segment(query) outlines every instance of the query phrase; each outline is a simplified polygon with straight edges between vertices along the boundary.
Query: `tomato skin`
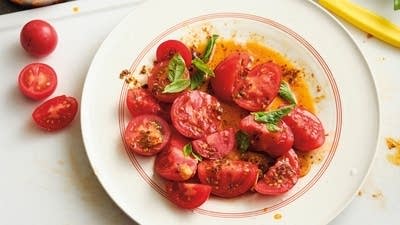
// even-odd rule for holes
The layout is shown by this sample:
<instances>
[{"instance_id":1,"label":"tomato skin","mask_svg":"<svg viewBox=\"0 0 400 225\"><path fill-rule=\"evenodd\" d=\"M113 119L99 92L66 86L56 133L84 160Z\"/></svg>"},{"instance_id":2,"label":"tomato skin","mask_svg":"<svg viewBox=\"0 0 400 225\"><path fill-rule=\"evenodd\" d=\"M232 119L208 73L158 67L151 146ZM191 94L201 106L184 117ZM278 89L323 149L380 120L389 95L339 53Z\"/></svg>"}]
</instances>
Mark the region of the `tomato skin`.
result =
<instances>
[{"instance_id":1,"label":"tomato skin","mask_svg":"<svg viewBox=\"0 0 400 225\"><path fill-rule=\"evenodd\" d=\"M290 190L297 182L299 177L300 169L297 155L292 149L285 154L278 158L275 164L271 167L268 170L264 175L264 177L258 181L254 188L258 193L265 195L279 195L284 193Z\"/></svg>"},{"instance_id":2,"label":"tomato skin","mask_svg":"<svg viewBox=\"0 0 400 225\"><path fill-rule=\"evenodd\" d=\"M175 40L168 40L166 41L165 41L159 45L156 51L156 57L158 62L163 61L171 59L176 53L180 54L184 60L187 67L191 65L192 58L192 54L188 47L183 43L181 41Z\"/></svg>"},{"instance_id":3,"label":"tomato skin","mask_svg":"<svg viewBox=\"0 0 400 225\"><path fill-rule=\"evenodd\" d=\"M184 93L184 91L179 93L163 93L164 90L167 85L171 83L168 78L168 68L169 60L164 60L166 61L162 61L155 64L150 73L150 75L148 79L148 83L149 89L152 95L157 99L162 102L171 103L179 96L183 93ZM185 69L183 77L184 76L185 78L189 78L189 73L187 69Z\"/></svg>"},{"instance_id":4,"label":"tomato skin","mask_svg":"<svg viewBox=\"0 0 400 225\"><path fill-rule=\"evenodd\" d=\"M209 198L211 191L211 186L202 184L193 183L171 182L166 182L166 191L168 199L176 205L182 208L187 209L192 209L196 208L200 206Z\"/></svg>"},{"instance_id":5,"label":"tomato skin","mask_svg":"<svg viewBox=\"0 0 400 225\"><path fill-rule=\"evenodd\" d=\"M132 116L136 116L146 114L158 114L161 110L160 104L158 102L151 94L148 90L141 88L136 88L132 89L129 89L127 93L126 104Z\"/></svg>"},{"instance_id":6,"label":"tomato skin","mask_svg":"<svg viewBox=\"0 0 400 225\"><path fill-rule=\"evenodd\" d=\"M73 120L78 110L78 104L77 100L73 97L62 95L50 99L44 102L36 108L32 114L32 117L35 123L41 128L45 130L50 132L59 130L69 125Z\"/></svg>"},{"instance_id":7,"label":"tomato skin","mask_svg":"<svg viewBox=\"0 0 400 225\"><path fill-rule=\"evenodd\" d=\"M294 134L294 148L299 151L306 152L313 150L323 145L325 141L325 132L322 124L320 120L314 114L303 108L299 107L295 107L288 115L283 118L283 121L290 127Z\"/></svg>"},{"instance_id":8,"label":"tomato skin","mask_svg":"<svg viewBox=\"0 0 400 225\"><path fill-rule=\"evenodd\" d=\"M53 52L56 47L58 41L58 37L56 32L54 28L48 22L41 20L33 20L25 24L20 33L20 42L22 46L25 50L27 52L31 55L37 57L43 57L48 55Z\"/></svg>"},{"instance_id":9,"label":"tomato skin","mask_svg":"<svg viewBox=\"0 0 400 225\"><path fill-rule=\"evenodd\" d=\"M33 100L38 100L43 99L49 96L53 93L57 86L57 77L56 73L52 67L46 64L40 63L31 63L24 67L21 71L18 78L18 85L21 92L27 97Z\"/></svg>"},{"instance_id":10,"label":"tomato skin","mask_svg":"<svg viewBox=\"0 0 400 225\"><path fill-rule=\"evenodd\" d=\"M238 196L248 191L255 184L258 177L258 169L256 165L251 163L237 160L231 160L223 159L221 160L204 160L199 163L197 172L200 182L204 184L211 185L212 189L211 193L217 196L226 198L230 198Z\"/></svg>"},{"instance_id":11,"label":"tomato skin","mask_svg":"<svg viewBox=\"0 0 400 225\"><path fill-rule=\"evenodd\" d=\"M171 132L169 126L165 120L158 116L149 114L145 114L133 118L128 124L125 130L124 139L130 151L145 156L151 156L156 154L161 151L168 142L170 138Z\"/></svg>"},{"instance_id":12,"label":"tomato skin","mask_svg":"<svg viewBox=\"0 0 400 225\"><path fill-rule=\"evenodd\" d=\"M233 101L232 96L236 79L244 73L246 72L248 64L250 63L250 56L246 53L241 52L237 53L234 53L225 58L223 61L218 64L214 71L215 75L211 80L211 84L213 91L218 98L224 101L231 102Z\"/></svg>"},{"instance_id":13,"label":"tomato skin","mask_svg":"<svg viewBox=\"0 0 400 225\"><path fill-rule=\"evenodd\" d=\"M216 98L204 92L195 90L197 91L189 91L185 93L180 96L173 102L171 110L171 115L172 123L177 130L183 135L187 137L195 139L199 139L213 133L220 131L222 126L222 122L221 115L223 110L221 105Z\"/></svg>"},{"instance_id":14,"label":"tomato skin","mask_svg":"<svg viewBox=\"0 0 400 225\"><path fill-rule=\"evenodd\" d=\"M268 131L268 130L265 124L256 122L253 115L249 115L241 120L239 127L243 131L247 133L250 137L250 144L251 149L258 151L262 151L267 153L271 156L278 157L288 152L292 148L294 141L294 136L290 128L281 120L277 125L279 130L275 132Z\"/></svg>"},{"instance_id":15,"label":"tomato skin","mask_svg":"<svg viewBox=\"0 0 400 225\"><path fill-rule=\"evenodd\" d=\"M235 132L233 128L230 128L225 130L211 134L203 138L192 141L192 145L195 151L201 156L205 158L212 159L218 159L222 158L228 154L233 150L235 142Z\"/></svg>"},{"instance_id":16,"label":"tomato skin","mask_svg":"<svg viewBox=\"0 0 400 225\"><path fill-rule=\"evenodd\" d=\"M282 77L282 72L281 68L277 65L271 62L268 62L257 65L248 72L247 75L237 77L235 85L233 92L233 101L241 107L247 110L252 111L261 111L265 109L272 101L277 95L279 90L280 84Z\"/></svg>"},{"instance_id":17,"label":"tomato skin","mask_svg":"<svg viewBox=\"0 0 400 225\"><path fill-rule=\"evenodd\" d=\"M167 145L156 157L154 165L155 167L155 172L162 177L168 180L175 181L185 181L193 177L197 170L197 165L198 161L191 156L185 156L183 152L184 146L190 142L190 141L178 133L179 132L174 131L171 136L170 142Z\"/></svg>"}]
</instances>

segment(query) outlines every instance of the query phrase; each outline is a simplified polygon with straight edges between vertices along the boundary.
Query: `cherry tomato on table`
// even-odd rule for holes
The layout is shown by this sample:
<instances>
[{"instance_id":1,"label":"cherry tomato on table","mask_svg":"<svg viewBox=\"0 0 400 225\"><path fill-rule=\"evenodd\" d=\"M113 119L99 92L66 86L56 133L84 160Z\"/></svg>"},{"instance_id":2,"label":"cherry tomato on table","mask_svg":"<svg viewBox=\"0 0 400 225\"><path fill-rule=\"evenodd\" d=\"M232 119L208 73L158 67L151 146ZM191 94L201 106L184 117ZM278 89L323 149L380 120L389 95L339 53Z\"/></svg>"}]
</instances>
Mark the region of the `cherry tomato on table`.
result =
<instances>
[{"instance_id":1,"label":"cherry tomato on table","mask_svg":"<svg viewBox=\"0 0 400 225\"><path fill-rule=\"evenodd\" d=\"M160 117L155 115L145 114L133 118L128 124L124 134L124 138L127 145L129 149L135 153L145 156L149 156L154 155L161 151L168 142L171 134L169 126L165 120Z\"/></svg>"},{"instance_id":2,"label":"cherry tomato on table","mask_svg":"<svg viewBox=\"0 0 400 225\"><path fill-rule=\"evenodd\" d=\"M51 95L54 91L57 85L57 77L56 73L53 68L48 65L41 63L33 63L24 67L19 74L18 83L20 91L27 97L34 100L39 100L47 97Z\"/></svg>"},{"instance_id":3,"label":"cherry tomato on table","mask_svg":"<svg viewBox=\"0 0 400 225\"><path fill-rule=\"evenodd\" d=\"M271 167L268 170L264 175L263 178L259 179L259 180L255 186L255 189L258 193L266 195L279 195L284 193L290 190L297 182L299 177L300 169L297 155L292 149L285 154L277 159L276 163Z\"/></svg>"},{"instance_id":4,"label":"cherry tomato on table","mask_svg":"<svg viewBox=\"0 0 400 225\"><path fill-rule=\"evenodd\" d=\"M192 58L192 54L190 50L185 44L180 41L176 40L167 40L159 45L156 51L156 57L158 62L168 60L177 53L181 55L184 60L187 67L191 65Z\"/></svg>"},{"instance_id":5,"label":"cherry tomato on table","mask_svg":"<svg viewBox=\"0 0 400 225\"><path fill-rule=\"evenodd\" d=\"M216 98L204 92L200 91L190 91L185 93L180 96L173 102L171 110L171 115L172 123L177 130L183 135L187 137L195 139L199 139L208 135L216 132L221 130L222 125L222 121L221 116L223 110L220 104Z\"/></svg>"},{"instance_id":6,"label":"cherry tomato on table","mask_svg":"<svg viewBox=\"0 0 400 225\"><path fill-rule=\"evenodd\" d=\"M193 209L198 207L204 203L208 199L211 192L211 187L208 185L193 183L169 182L167 182L166 186L166 190L168 199L178 206L182 208L189 209Z\"/></svg>"},{"instance_id":7,"label":"cherry tomato on table","mask_svg":"<svg viewBox=\"0 0 400 225\"><path fill-rule=\"evenodd\" d=\"M77 101L74 97L64 96L66 95L61 95L48 100L43 103L37 107L34 111L32 115L33 119L38 126L48 131L54 131L59 130L65 127L71 123L74 118L76 114L78 109L78 105Z\"/></svg>"},{"instance_id":8,"label":"cherry tomato on table","mask_svg":"<svg viewBox=\"0 0 400 225\"><path fill-rule=\"evenodd\" d=\"M41 20L33 20L25 24L20 33L20 42L25 51L34 56L39 57L43 57L48 55L53 52L56 47L58 41L58 37L56 32L54 28L48 22Z\"/></svg>"}]
</instances>

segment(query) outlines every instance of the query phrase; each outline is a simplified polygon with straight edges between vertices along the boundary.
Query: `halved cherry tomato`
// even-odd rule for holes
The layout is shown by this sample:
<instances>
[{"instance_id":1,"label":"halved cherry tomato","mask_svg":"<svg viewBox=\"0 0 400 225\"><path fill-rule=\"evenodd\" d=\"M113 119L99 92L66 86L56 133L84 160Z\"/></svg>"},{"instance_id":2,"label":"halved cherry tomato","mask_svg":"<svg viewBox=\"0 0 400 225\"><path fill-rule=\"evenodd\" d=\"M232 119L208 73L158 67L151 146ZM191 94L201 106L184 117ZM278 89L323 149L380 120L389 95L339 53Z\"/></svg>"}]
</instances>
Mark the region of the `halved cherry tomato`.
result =
<instances>
[{"instance_id":1,"label":"halved cherry tomato","mask_svg":"<svg viewBox=\"0 0 400 225\"><path fill-rule=\"evenodd\" d=\"M43 99L51 95L54 91L57 85L57 77L56 73L53 68L46 64L40 63L31 63L24 67L21 71L19 75L18 82L20 91L27 97L34 100L38 100Z\"/></svg>"},{"instance_id":2,"label":"halved cherry tomato","mask_svg":"<svg viewBox=\"0 0 400 225\"><path fill-rule=\"evenodd\" d=\"M169 142L165 148L156 157L154 165L156 173L162 177L168 180L177 181L185 181L189 179L195 175L197 169L197 165L198 161L191 155L186 156L183 151L184 146L191 142L175 131L173 131Z\"/></svg>"},{"instance_id":3,"label":"halved cherry tomato","mask_svg":"<svg viewBox=\"0 0 400 225\"><path fill-rule=\"evenodd\" d=\"M43 103L36 108L32 114L33 119L37 125L47 131L54 131L59 130L65 127L70 124L73 120L77 112L78 108L78 104L77 100L73 97L65 96L66 95L61 95L48 100Z\"/></svg>"},{"instance_id":4,"label":"halved cherry tomato","mask_svg":"<svg viewBox=\"0 0 400 225\"><path fill-rule=\"evenodd\" d=\"M272 101L277 95L279 90L282 74L281 68L277 65L271 62L267 62L258 65L251 69L247 75L241 76L237 76L236 82L234 86L233 95L233 100L241 107L250 111L261 111L265 109Z\"/></svg>"},{"instance_id":5,"label":"halved cherry tomato","mask_svg":"<svg viewBox=\"0 0 400 225\"><path fill-rule=\"evenodd\" d=\"M150 75L148 79L148 83L149 89L151 93L154 97L160 101L169 103L173 102L176 98L182 94L184 92L176 93L163 93L164 90L167 85L171 83L169 79L168 78L168 68L169 60L167 60L156 63L150 73ZM189 78L189 73L187 69L185 69L184 74L183 73L184 78Z\"/></svg>"},{"instance_id":6,"label":"halved cherry tomato","mask_svg":"<svg viewBox=\"0 0 400 225\"><path fill-rule=\"evenodd\" d=\"M147 89L141 88L136 88L132 89L129 89L127 94L126 103L128 108L132 115L132 116L136 116L146 114L158 114L161 110L160 104L158 102L151 94Z\"/></svg>"},{"instance_id":7,"label":"halved cherry tomato","mask_svg":"<svg viewBox=\"0 0 400 225\"><path fill-rule=\"evenodd\" d=\"M173 103L171 110L171 115L172 123L177 130L183 135L187 137L195 139L199 139L208 135L216 132L221 130L222 124L221 114L223 109L222 109L221 105L216 98L204 92L200 91L191 91L183 94L176 99Z\"/></svg>"},{"instance_id":8,"label":"halved cherry tomato","mask_svg":"<svg viewBox=\"0 0 400 225\"><path fill-rule=\"evenodd\" d=\"M185 44L180 41L176 40L167 40L159 45L156 51L156 57L158 62L163 61L171 59L176 53L180 54L184 60L187 67L191 65L192 57L191 51L189 49Z\"/></svg>"},{"instance_id":9,"label":"halved cherry tomato","mask_svg":"<svg viewBox=\"0 0 400 225\"><path fill-rule=\"evenodd\" d=\"M233 128L228 128L228 129L218 132L209 135L203 138L192 141L193 148L198 154L205 158L214 159L218 159L222 158L228 154L233 149L235 142L235 132Z\"/></svg>"},{"instance_id":10,"label":"halved cherry tomato","mask_svg":"<svg viewBox=\"0 0 400 225\"><path fill-rule=\"evenodd\" d=\"M155 115L145 114L133 118L128 124L124 134L124 138L127 145L132 152L145 156L149 156L154 155L161 151L168 142L171 134L169 126L165 120L160 117Z\"/></svg>"},{"instance_id":11,"label":"halved cherry tomato","mask_svg":"<svg viewBox=\"0 0 400 225\"><path fill-rule=\"evenodd\" d=\"M218 64L214 71L215 75L211 80L211 84L213 91L218 98L225 101L233 101L232 96L236 79L238 76L242 76L247 71L247 67L250 62L250 56L246 53L241 52L239 53L234 53L225 58L223 61Z\"/></svg>"},{"instance_id":12,"label":"halved cherry tomato","mask_svg":"<svg viewBox=\"0 0 400 225\"><path fill-rule=\"evenodd\" d=\"M299 107L295 107L295 109L290 112L287 116L283 117L283 121L290 127L293 132L294 136L294 149L305 152L313 150L321 146L325 141L325 132L322 124L318 117L312 113L303 108Z\"/></svg>"},{"instance_id":13,"label":"halved cherry tomato","mask_svg":"<svg viewBox=\"0 0 400 225\"><path fill-rule=\"evenodd\" d=\"M37 57L43 57L48 55L53 52L56 47L58 41L58 37L56 32L54 28L47 22L42 20L33 20L25 24L20 33L20 42L23 48L30 54Z\"/></svg>"},{"instance_id":14,"label":"halved cherry tomato","mask_svg":"<svg viewBox=\"0 0 400 225\"><path fill-rule=\"evenodd\" d=\"M223 159L221 160L204 160L198 164L198 176L201 183L213 186L212 187L212 194L222 197L230 198L238 196L248 191L256 182L258 175L258 169L256 165L251 163L237 160L231 160Z\"/></svg>"},{"instance_id":15,"label":"halved cherry tomato","mask_svg":"<svg viewBox=\"0 0 400 225\"><path fill-rule=\"evenodd\" d=\"M276 163L271 167L268 170L265 174L263 178L259 180L255 186L255 190L259 193L266 195L277 195L282 194L288 191L297 183L299 176L299 165L298 158L296 154L293 150L291 150L285 154L277 159Z\"/></svg>"},{"instance_id":16,"label":"halved cherry tomato","mask_svg":"<svg viewBox=\"0 0 400 225\"><path fill-rule=\"evenodd\" d=\"M274 157L277 157L282 155L289 151L292 148L294 140L294 136L290 128L281 120L277 125L279 129L278 131L274 132L268 130L265 124L256 122L253 115L249 115L241 120L240 125L240 129L245 132L250 136L250 147L252 150L261 151L265 152Z\"/></svg>"},{"instance_id":17,"label":"halved cherry tomato","mask_svg":"<svg viewBox=\"0 0 400 225\"><path fill-rule=\"evenodd\" d=\"M189 209L193 209L198 207L204 203L208 199L211 192L211 187L208 185L193 183L171 182L166 182L166 192L169 200L178 206L182 208Z\"/></svg>"}]
</instances>

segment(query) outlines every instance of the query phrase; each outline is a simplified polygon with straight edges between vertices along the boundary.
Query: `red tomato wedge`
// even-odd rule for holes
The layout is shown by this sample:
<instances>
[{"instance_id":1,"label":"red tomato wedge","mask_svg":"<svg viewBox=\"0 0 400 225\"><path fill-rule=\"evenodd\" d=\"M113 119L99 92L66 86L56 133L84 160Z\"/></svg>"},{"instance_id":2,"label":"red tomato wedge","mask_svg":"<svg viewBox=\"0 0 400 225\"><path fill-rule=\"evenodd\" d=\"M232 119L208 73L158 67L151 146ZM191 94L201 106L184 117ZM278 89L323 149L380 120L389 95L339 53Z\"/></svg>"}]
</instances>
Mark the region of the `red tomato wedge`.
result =
<instances>
[{"instance_id":1,"label":"red tomato wedge","mask_svg":"<svg viewBox=\"0 0 400 225\"><path fill-rule=\"evenodd\" d=\"M180 41L176 40L167 40L159 45L156 51L156 57L158 62L163 61L171 59L175 54L179 53L182 57L184 60L187 67L191 65L192 58L192 54L190 50L185 44Z\"/></svg>"},{"instance_id":2,"label":"red tomato wedge","mask_svg":"<svg viewBox=\"0 0 400 225\"><path fill-rule=\"evenodd\" d=\"M276 163L271 167L268 170L264 175L262 179L260 179L255 186L255 190L259 193L265 195L279 195L284 193L288 191L297 183L299 176L299 165L298 158L296 154L293 150L291 150L285 154L277 159Z\"/></svg>"},{"instance_id":3,"label":"red tomato wedge","mask_svg":"<svg viewBox=\"0 0 400 225\"><path fill-rule=\"evenodd\" d=\"M294 136L290 128L282 121L279 122L277 126L278 126L279 130L275 132L272 132L268 130L265 124L256 122L253 115L249 115L241 120L240 125L240 129L246 133L250 136L250 146L252 150L261 151L265 152L274 157L278 157L288 152L292 148L294 140Z\"/></svg>"},{"instance_id":4,"label":"red tomato wedge","mask_svg":"<svg viewBox=\"0 0 400 225\"><path fill-rule=\"evenodd\" d=\"M191 156L185 156L183 150L184 146L191 142L175 131L172 133L170 141L165 148L156 157L154 165L156 173L162 177L168 180L177 181L183 181L187 180L191 178L196 174L198 161L190 155Z\"/></svg>"},{"instance_id":5,"label":"red tomato wedge","mask_svg":"<svg viewBox=\"0 0 400 225\"><path fill-rule=\"evenodd\" d=\"M195 151L201 156L205 158L212 159L218 159L222 158L228 154L233 150L235 142L235 132L233 128L230 128L225 130L211 134L203 138L192 141L192 145Z\"/></svg>"},{"instance_id":6,"label":"red tomato wedge","mask_svg":"<svg viewBox=\"0 0 400 225\"><path fill-rule=\"evenodd\" d=\"M198 164L198 177L201 183L211 185L212 189L211 193L217 196L228 198L235 197L245 193L255 184L258 176L258 169L256 165L251 163L237 160L231 160L223 159L221 160L204 160Z\"/></svg>"},{"instance_id":7,"label":"red tomato wedge","mask_svg":"<svg viewBox=\"0 0 400 225\"><path fill-rule=\"evenodd\" d=\"M39 57L43 57L48 55L53 52L56 47L58 41L58 37L56 32L54 28L47 22L42 20L33 20L25 24L20 33L20 42L22 46L25 50L27 52L33 56Z\"/></svg>"},{"instance_id":8,"label":"red tomato wedge","mask_svg":"<svg viewBox=\"0 0 400 225\"><path fill-rule=\"evenodd\" d=\"M169 79L168 78L168 68L169 60L164 60L166 61L162 61L155 64L150 73L150 75L148 79L148 83L149 89L151 93L154 97L160 101L164 102L171 103L179 96L184 92L176 93L163 93L164 90L167 85L171 83ZM183 77L184 76L185 78L189 78L189 73L187 69L185 69Z\"/></svg>"},{"instance_id":9,"label":"red tomato wedge","mask_svg":"<svg viewBox=\"0 0 400 225\"><path fill-rule=\"evenodd\" d=\"M211 80L211 84L213 91L218 98L224 101L229 101L227 102L233 101L232 96L234 88L235 82L238 76L242 76L246 72L248 64L250 63L250 56L246 53L241 52L239 53L234 53L225 58L223 61L218 64L214 71L215 75Z\"/></svg>"},{"instance_id":10,"label":"red tomato wedge","mask_svg":"<svg viewBox=\"0 0 400 225\"><path fill-rule=\"evenodd\" d=\"M160 112L161 110L160 104L158 102L151 94L148 90L141 88L135 88L133 89L129 89L127 93L126 103L129 110L132 115L132 116L136 116L146 114L156 114Z\"/></svg>"},{"instance_id":11,"label":"red tomato wedge","mask_svg":"<svg viewBox=\"0 0 400 225\"><path fill-rule=\"evenodd\" d=\"M54 91L57 85L57 77L56 73L53 68L46 64L40 63L33 63L24 67L19 74L18 83L20 91L27 97L34 100L38 100L43 99L51 95Z\"/></svg>"},{"instance_id":12,"label":"red tomato wedge","mask_svg":"<svg viewBox=\"0 0 400 225\"><path fill-rule=\"evenodd\" d=\"M206 136L216 132L220 131L222 126L222 122L221 115L223 110L221 105L216 98L204 92L200 91L190 91L185 93L180 96L173 102L171 110L171 115L172 123L177 130L183 135L187 137L195 139L199 139Z\"/></svg>"},{"instance_id":13,"label":"red tomato wedge","mask_svg":"<svg viewBox=\"0 0 400 225\"><path fill-rule=\"evenodd\" d=\"M182 208L187 209L192 209L196 208L200 206L209 198L211 191L211 187L208 185L193 183L170 182L166 182L166 191L168 199L176 205Z\"/></svg>"},{"instance_id":14,"label":"red tomato wedge","mask_svg":"<svg viewBox=\"0 0 400 225\"><path fill-rule=\"evenodd\" d=\"M290 112L287 116L283 117L283 121L290 127L294 134L294 148L299 151L307 152L315 149L323 145L325 141L325 132L322 124L318 117L312 113L303 108L299 107L295 107L295 109Z\"/></svg>"},{"instance_id":15,"label":"red tomato wedge","mask_svg":"<svg viewBox=\"0 0 400 225\"><path fill-rule=\"evenodd\" d=\"M65 96L66 95L61 95L48 100L43 103L36 108L32 114L33 119L37 125L47 131L54 131L59 130L69 125L74 119L78 109L78 104L77 100L73 97Z\"/></svg>"},{"instance_id":16,"label":"red tomato wedge","mask_svg":"<svg viewBox=\"0 0 400 225\"><path fill-rule=\"evenodd\" d=\"M277 95L279 90L282 74L281 68L277 65L271 62L260 64L251 69L247 75L237 77L233 92L233 100L241 107L247 110L252 111L263 111L272 101Z\"/></svg>"},{"instance_id":17,"label":"red tomato wedge","mask_svg":"<svg viewBox=\"0 0 400 225\"><path fill-rule=\"evenodd\" d=\"M128 124L125 131L124 136L125 141L130 151L145 156L149 156L154 155L161 151L168 142L171 134L169 126L165 120L158 116L154 115L145 114L133 118Z\"/></svg>"}]
</instances>

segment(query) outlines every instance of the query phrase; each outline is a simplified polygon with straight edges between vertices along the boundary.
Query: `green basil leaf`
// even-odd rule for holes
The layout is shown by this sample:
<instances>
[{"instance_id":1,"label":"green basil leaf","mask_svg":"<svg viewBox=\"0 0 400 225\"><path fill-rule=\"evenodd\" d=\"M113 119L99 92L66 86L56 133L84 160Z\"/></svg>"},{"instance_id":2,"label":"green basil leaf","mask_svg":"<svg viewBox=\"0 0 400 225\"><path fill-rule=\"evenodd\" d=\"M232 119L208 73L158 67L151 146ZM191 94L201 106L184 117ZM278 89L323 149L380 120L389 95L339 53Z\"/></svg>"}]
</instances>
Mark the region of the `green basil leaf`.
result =
<instances>
[{"instance_id":1,"label":"green basil leaf","mask_svg":"<svg viewBox=\"0 0 400 225\"><path fill-rule=\"evenodd\" d=\"M203 57L202 58L203 62L207 63L208 62L209 62L210 57L213 51L216 41L216 39L220 36L215 34L210 37L206 46L206 49Z\"/></svg>"},{"instance_id":2,"label":"green basil leaf","mask_svg":"<svg viewBox=\"0 0 400 225\"><path fill-rule=\"evenodd\" d=\"M213 70L205 63L199 58L194 58L192 61L192 63L196 69L202 72L207 76L209 76L214 77L215 75Z\"/></svg>"},{"instance_id":3,"label":"green basil leaf","mask_svg":"<svg viewBox=\"0 0 400 225\"><path fill-rule=\"evenodd\" d=\"M197 70L191 77L191 83L190 85L192 90L196 89L197 88L203 84L205 77L203 72Z\"/></svg>"},{"instance_id":4,"label":"green basil leaf","mask_svg":"<svg viewBox=\"0 0 400 225\"><path fill-rule=\"evenodd\" d=\"M174 82L176 80L181 79L185 69L185 63L181 55L179 54L175 54L170 60L168 66L168 78L170 82Z\"/></svg>"},{"instance_id":5,"label":"green basil leaf","mask_svg":"<svg viewBox=\"0 0 400 225\"><path fill-rule=\"evenodd\" d=\"M275 132L279 131L279 127L277 125L280 120L285 116L287 115L294 109L295 105L288 105L290 106L286 106L279 108L279 109L267 112L258 112L252 113L254 116L254 120L258 122L266 124L267 129L271 132Z\"/></svg>"},{"instance_id":6,"label":"green basil leaf","mask_svg":"<svg viewBox=\"0 0 400 225\"><path fill-rule=\"evenodd\" d=\"M193 150L192 151L192 147L191 143L186 144L183 148L183 155L186 157L191 155Z\"/></svg>"},{"instance_id":7,"label":"green basil leaf","mask_svg":"<svg viewBox=\"0 0 400 225\"><path fill-rule=\"evenodd\" d=\"M244 132L239 130L236 134L236 141L239 151L243 153L244 152L246 152L249 147L250 143L250 139L248 134Z\"/></svg>"},{"instance_id":8,"label":"green basil leaf","mask_svg":"<svg viewBox=\"0 0 400 225\"><path fill-rule=\"evenodd\" d=\"M194 156L192 157L199 161L202 161L202 157L195 152L193 150L191 155Z\"/></svg>"},{"instance_id":9,"label":"green basil leaf","mask_svg":"<svg viewBox=\"0 0 400 225\"><path fill-rule=\"evenodd\" d=\"M175 80L171 83L166 86L163 91L163 93L176 93L180 92L184 90L188 87L190 86L190 80L188 79L178 79L176 80Z\"/></svg>"},{"instance_id":10,"label":"green basil leaf","mask_svg":"<svg viewBox=\"0 0 400 225\"><path fill-rule=\"evenodd\" d=\"M400 8L400 0L394 0L394 10L399 10Z\"/></svg>"},{"instance_id":11,"label":"green basil leaf","mask_svg":"<svg viewBox=\"0 0 400 225\"><path fill-rule=\"evenodd\" d=\"M294 95L290 89L289 85L286 82L282 81L280 85L279 92L279 96L283 98L283 99L287 101L291 104L296 104L296 100Z\"/></svg>"}]
</instances>

